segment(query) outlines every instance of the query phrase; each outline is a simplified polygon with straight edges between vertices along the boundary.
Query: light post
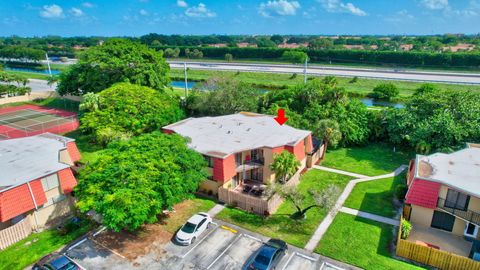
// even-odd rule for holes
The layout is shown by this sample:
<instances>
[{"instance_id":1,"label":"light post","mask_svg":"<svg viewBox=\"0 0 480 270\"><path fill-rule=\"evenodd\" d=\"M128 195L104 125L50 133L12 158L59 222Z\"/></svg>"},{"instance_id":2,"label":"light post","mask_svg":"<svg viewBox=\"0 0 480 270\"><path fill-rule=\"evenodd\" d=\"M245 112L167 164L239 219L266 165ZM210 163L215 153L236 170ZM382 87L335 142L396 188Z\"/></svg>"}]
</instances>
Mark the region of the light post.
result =
<instances>
[{"instance_id":1,"label":"light post","mask_svg":"<svg viewBox=\"0 0 480 270\"><path fill-rule=\"evenodd\" d=\"M184 63L184 71L185 87L185 98L189 97L188 96L188 85L187 70L187 65L185 61Z\"/></svg>"}]
</instances>

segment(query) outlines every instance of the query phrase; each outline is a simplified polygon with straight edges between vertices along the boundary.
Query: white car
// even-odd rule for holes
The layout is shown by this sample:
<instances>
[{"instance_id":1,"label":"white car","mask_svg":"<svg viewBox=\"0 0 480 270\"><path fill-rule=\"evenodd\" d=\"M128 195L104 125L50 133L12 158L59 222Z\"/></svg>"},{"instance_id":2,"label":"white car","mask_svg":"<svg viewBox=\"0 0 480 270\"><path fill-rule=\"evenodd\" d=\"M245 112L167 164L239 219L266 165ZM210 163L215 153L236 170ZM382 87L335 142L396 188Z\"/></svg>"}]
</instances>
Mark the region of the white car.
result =
<instances>
[{"instance_id":1,"label":"white car","mask_svg":"<svg viewBox=\"0 0 480 270\"><path fill-rule=\"evenodd\" d=\"M175 239L176 242L181 245L189 245L195 242L195 241L209 226L213 219L207 213L201 212L196 214L189 219L180 229L176 234Z\"/></svg>"}]
</instances>

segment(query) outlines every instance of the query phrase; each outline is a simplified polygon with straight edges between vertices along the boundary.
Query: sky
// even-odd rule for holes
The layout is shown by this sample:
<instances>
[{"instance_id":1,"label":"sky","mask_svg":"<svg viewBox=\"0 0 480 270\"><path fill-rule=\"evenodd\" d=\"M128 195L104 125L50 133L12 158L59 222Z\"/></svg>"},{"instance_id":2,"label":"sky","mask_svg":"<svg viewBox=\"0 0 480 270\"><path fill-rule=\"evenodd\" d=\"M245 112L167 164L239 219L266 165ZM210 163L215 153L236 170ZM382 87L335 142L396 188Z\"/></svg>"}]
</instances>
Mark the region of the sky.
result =
<instances>
[{"instance_id":1,"label":"sky","mask_svg":"<svg viewBox=\"0 0 480 270\"><path fill-rule=\"evenodd\" d=\"M265 34L372 35L422 35L454 33L476 34L480 32L480 0L295 0L136 0L47 0L0 0L0 36L42 36L49 35L72 36L140 36L148 33L202 35L209 34Z\"/></svg>"}]
</instances>

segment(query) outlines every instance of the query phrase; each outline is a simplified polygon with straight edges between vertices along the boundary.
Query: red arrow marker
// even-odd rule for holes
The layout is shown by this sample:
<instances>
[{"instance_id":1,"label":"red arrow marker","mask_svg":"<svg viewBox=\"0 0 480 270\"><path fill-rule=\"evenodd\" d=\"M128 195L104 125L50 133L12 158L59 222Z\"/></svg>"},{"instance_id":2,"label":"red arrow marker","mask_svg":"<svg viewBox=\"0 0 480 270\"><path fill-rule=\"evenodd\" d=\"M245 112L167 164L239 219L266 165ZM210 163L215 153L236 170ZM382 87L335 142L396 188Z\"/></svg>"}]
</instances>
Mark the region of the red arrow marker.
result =
<instances>
[{"instance_id":1,"label":"red arrow marker","mask_svg":"<svg viewBox=\"0 0 480 270\"><path fill-rule=\"evenodd\" d=\"M285 117L285 110L283 109L278 109L277 114L278 114L277 117L273 118L278 122L278 124L282 125L289 119Z\"/></svg>"}]
</instances>

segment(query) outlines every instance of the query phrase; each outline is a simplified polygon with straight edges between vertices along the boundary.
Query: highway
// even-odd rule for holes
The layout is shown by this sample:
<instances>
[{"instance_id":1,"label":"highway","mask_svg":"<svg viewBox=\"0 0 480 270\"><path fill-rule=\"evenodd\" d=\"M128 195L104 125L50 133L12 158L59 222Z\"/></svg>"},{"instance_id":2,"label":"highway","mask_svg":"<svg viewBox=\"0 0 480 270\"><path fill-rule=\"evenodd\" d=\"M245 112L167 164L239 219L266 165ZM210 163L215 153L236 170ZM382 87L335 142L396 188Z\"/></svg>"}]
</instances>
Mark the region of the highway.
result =
<instances>
[{"instance_id":1,"label":"highway","mask_svg":"<svg viewBox=\"0 0 480 270\"><path fill-rule=\"evenodd\" d=\"M444 72L438 71L425 71L405 70L383 69L360 68L344 67L335 67L315 65L307 68L307 75L320 76L330 75L342 77L354 77L387 80L412 81L417 82L430 82L456 84L480 84L480 74L474 73ZM234 63L208 62L196 62L192 61L187 63L188 68L194 70L207 70L230 71L258 72L273 73L294 73L303 74L304 67L299 65L260 64ZM172 69L184 69L184 62L172 61L168 61Z\"/></svg>"}]
</instances>

